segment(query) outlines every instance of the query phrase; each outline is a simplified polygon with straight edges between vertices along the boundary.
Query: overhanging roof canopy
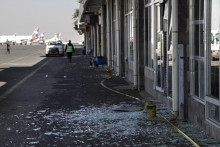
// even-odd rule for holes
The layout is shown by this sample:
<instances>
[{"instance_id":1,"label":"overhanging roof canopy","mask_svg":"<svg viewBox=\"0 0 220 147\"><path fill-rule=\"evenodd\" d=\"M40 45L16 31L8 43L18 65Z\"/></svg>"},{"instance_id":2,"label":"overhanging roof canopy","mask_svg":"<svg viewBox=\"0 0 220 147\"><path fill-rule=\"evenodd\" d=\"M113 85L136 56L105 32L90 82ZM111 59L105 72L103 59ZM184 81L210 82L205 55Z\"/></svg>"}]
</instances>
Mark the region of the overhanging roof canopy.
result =
<instances>
[{"instance_id":1,"label":"overhanging roof canopy","mask_svg":"<svg viewBox=\"0 0 220 147\"><path fill-rule=\"evenodd\" d=\"M79 13L79 18L80 22L84 22L86 17L85 16L87 15L94 14L98 13L99 10L104 3L105 5L106 0L83 0L80 6Z\"/></svg>"}]
</instances>

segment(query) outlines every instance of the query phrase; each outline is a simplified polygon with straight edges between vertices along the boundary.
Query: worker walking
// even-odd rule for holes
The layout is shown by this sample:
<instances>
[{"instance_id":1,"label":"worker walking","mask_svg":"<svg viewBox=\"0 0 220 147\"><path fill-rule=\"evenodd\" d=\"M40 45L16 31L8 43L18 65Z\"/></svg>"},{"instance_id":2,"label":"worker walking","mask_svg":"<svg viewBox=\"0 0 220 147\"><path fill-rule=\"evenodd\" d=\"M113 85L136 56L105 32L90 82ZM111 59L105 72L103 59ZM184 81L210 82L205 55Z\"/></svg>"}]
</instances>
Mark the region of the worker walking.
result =
<instances>
[{"instance_id":1,"label":"worker walking","mask_svg":"<svg viewBox=\"0 0 220 147\"><path fill-rule=\"evenodd\" d=\"M71 40L69 40L69 42L66 46L65 51L67 54L67 56L70 64L72 57L72 53L76 51L75 50L73 44L72 45Z\"/></svg>"},{"instance_id":2,"label":"worker walking","mask_svg":"<svg viewBox=\"0 0 220 147\"><path fill-rule=\"evenodd\" d=\"M6 54L10 54L10 45L8 39L6 43L7 49Z\"/></svg>"}]
</instances>

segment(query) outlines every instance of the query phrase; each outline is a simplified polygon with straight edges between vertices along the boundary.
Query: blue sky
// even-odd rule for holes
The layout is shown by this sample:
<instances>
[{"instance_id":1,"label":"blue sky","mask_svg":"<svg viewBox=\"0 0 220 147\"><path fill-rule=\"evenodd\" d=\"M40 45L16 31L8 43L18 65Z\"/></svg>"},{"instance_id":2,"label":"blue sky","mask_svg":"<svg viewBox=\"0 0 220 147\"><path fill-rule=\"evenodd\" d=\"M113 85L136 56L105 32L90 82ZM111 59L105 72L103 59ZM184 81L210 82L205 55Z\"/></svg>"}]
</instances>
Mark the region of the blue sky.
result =
<instances>
[{"instance_id":1,"label":"blue sky","mask_svg":"<svg viewBox=\"0 0 220 147\"><path fill-rule=\"evenodd\" d=\"M11 35L17 33L20 35L31 35L35 28L39 26L40 32L45 32L45 37L48 39L53 37L55 33L61 33L61 38L64 40L72 40L73 42L77 42L82 41L83 37L79 35L73 28L72 23L73 23L72 16L76 8L79 8L78 0L0 0L0 35Z\"/></svg>"}]
</instances>

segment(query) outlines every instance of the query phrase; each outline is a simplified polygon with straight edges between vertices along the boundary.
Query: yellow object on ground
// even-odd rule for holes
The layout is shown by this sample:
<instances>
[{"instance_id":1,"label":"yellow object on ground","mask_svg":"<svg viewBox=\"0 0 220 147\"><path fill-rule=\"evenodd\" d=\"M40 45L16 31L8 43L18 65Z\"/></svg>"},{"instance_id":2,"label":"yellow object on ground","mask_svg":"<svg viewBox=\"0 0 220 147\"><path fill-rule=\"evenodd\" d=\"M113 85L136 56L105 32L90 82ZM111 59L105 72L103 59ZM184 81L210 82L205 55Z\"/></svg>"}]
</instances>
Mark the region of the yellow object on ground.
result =
<instances>
[{"instance_id":1,"label":"yellow object on ground","mask_svg":"<svg viewBox=\"0 0 220 147\"><path fill-rule=\"evenodd\" d=\"M156 105L148 105L147 108L147 117L149 118L156 117Z\"/></svg>"},{"instance_id":2,"label":"yellow object on ground","mask_svg":"<svg viewBox=\"0 0 220 147\"><path fill-rule=\"evenodd\" d=\"M145 108L144 106L145 110L148 108L146 107L153 104L153 102L151 101L146 101L145 104Z\"/></svg>"}]
</instances>

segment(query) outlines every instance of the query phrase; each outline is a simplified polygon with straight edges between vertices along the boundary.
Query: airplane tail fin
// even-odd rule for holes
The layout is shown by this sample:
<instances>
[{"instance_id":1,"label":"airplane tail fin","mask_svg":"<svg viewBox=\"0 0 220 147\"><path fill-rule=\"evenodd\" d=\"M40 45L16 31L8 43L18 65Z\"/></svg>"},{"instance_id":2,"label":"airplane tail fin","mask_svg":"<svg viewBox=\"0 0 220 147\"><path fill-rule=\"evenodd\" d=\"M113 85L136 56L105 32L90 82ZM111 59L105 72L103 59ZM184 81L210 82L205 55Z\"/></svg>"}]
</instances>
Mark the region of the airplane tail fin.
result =
<instances>
[{"instance_id":1,"label":"airplane tail fin","mask_svg":"<svg viewBox=\"0 0 220 147\"><path fill-rule=\"evenodd\" d=\"M57 39L61 40L61 36L60 32L58 36L59 38Z\"/></svg>"},{"instance_id":2,"label":"airplane tail fin","mask_svg":"<svg viewBox=\"0 0 220 147\"><path fill-rule=\"evenodd\" d=\"M43 41L45 40L44 35L44 34L43 32L40 36L40 39L38 40Z\"/></svg>"},{"instance_id":3,"label":"airplane tail fin","mask_svg":"<svg viewBox=\"0 0 220 147\"><path fill-rule=\"evenodd\" d=\"M38 26L37 29L36 27L32 35L32 40L34 40L38 38L39 30Z\"/></svg>"}]
</instances>

